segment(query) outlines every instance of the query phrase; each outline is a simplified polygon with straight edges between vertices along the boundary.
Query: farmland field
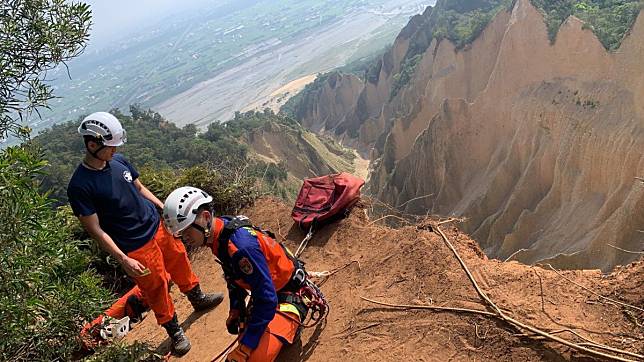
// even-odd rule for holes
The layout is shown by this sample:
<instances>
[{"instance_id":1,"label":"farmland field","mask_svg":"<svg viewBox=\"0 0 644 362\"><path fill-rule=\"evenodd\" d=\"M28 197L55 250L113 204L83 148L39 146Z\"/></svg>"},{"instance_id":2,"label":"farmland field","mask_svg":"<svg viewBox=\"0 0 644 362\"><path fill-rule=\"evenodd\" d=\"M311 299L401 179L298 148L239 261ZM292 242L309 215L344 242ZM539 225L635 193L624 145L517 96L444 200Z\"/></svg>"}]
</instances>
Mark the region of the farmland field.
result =
<instances>
[{"instance_id":1,"label":"farmland field","mask_svg":"<svg viewBox=\"0 0 644 362\"><path fill-rule=\"evenodd\" d=\"M30 123L36 130L76 118L91 111L121 108L136 103L159 110L177 123L207 123L211 121L228 119L235 110L240 110L267 97L275 90L295 79L341 65L349 59L382 47L391 42L410 16L423 10L426 4L413 0L356 0L350 1L320 0L248 1L227 1L215 8L176 14L151 27L141 29L139 33L97 51L88 52L64 67L60 67L47 75L60 98L50 101L51 110L42 113L42 118L33 118Z\"/></svg>"}]
</instances>

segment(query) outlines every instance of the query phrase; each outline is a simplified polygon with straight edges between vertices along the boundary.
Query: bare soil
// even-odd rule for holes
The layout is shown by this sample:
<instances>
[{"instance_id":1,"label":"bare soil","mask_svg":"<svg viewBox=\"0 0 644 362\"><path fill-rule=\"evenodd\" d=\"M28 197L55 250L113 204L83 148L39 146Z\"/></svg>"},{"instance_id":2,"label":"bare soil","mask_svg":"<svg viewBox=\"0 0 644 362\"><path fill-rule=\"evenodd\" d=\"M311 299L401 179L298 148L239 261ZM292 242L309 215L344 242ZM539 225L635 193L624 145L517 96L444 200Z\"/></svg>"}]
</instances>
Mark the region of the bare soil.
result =
<instances>
[{"instance_id":1,"label":"bare soil","mask_svg":"<svg viewBox=\"0 0 644 362\"><path fill-rule=\"evenodd\" d=\"M524 335L518 330L495 318L469 313L403 310L375 305L362 300L362 296L391 303L412 304L428 304L488 311L453 254L438 234L412 225L393 230L368 219L369 201L361 201L347 218L326 226L316 233L303 255L308 271L338 271L320 285L332 308L326 323L304 331L300 342L283 350L279 361L462 361L593 361L597 359L555 343ZM597 270L555 272L546 266L529 266L514 262L503 262L488 259L476 243L451 223L441 227L473 274L478 284L498 306L515 319L547 331L569 330L556 335L578 343L583 341L567 331L572 331L595 342L644 355L644 313L634 308L621 306L617 301L644 309L644 262L639 261L606 275ZM193 313L187 299L173 288L179 318L193 344L192 349L181 361L209 361L235 339L226 333L224 323L228 308L227 301L213 311L198 315ZM270 229L285 239L286 245L294 251L304 235L290 219L290 206L273 199L263 199L244 212L256 224ZM206 291L226 291L221 270L208 250L203 249L195 255L193 265ZM168 339L150 315L127 336L129 340L144 340L158 347L160 353L168 353ZM590 292L574 284L584 285ZM634 361L638 358L621 355Z\"/></svg>"},{"instance_id":2,"label":"bare soil","mask_svg":"<svg viewBox=\"0 0 644 362\"><path fill-rule=\"evenodd\" d=\"M268 100L258 101L249 105L241 111L244 112L253 110L258 111L262 111L267 108L271 109L277 114L282 106L293 96L300 92L308 84L316 80L317 74L310 74L312 75L307 75L292 81L279 88L271 93Z\"/></svg>"}]
</instances>

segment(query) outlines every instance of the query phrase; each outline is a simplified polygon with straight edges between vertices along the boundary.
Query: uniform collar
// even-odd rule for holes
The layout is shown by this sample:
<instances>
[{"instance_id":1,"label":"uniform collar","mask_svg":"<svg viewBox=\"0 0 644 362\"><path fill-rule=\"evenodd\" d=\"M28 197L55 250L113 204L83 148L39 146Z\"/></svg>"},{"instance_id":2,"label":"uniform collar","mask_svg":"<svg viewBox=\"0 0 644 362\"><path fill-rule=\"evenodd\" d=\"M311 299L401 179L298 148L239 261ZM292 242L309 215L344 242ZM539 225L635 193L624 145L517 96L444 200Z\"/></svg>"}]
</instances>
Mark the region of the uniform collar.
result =
<instances>
[{"instance_id":1,"label":"uniform collar","mask_svg":"<svg viewBox=\"0 0 644 362\"><path fill-rule=\"evenodd\" d=\"M212 226L212 244L210 245L214 253L217 254L218 247L219 243L219 238L223 229L225 225L224 219L223 219L219 217L214 217L213 223Z\"/></svg>"}]
</instances>

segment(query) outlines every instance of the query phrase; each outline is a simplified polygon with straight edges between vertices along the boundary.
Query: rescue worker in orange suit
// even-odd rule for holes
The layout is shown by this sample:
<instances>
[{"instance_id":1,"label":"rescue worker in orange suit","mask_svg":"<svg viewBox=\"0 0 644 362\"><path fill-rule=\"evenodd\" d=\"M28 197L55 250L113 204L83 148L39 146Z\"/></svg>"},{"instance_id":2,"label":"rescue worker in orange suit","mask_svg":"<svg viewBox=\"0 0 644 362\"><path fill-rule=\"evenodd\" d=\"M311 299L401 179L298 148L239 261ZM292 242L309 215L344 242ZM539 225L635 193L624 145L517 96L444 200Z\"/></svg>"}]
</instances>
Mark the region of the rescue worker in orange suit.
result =
<instances>
[{"instance_id":1,"label":"rescue worker in orange suit","mask_svg":"<svg viewBox=\"0 0 644 362\"><path fill-rule=\"evenodd\" d=\"M67 195L73 211L89 234L119 263L127 274L132 277L144 295L159 324L165 328L172 341L173 352L180 355L187 353L191 346L189 341L179 324L169 292L169 275L182 292L186 294L195 310L203 310L215 307L223 300L223 293L206 294L201 291L198 278L192 271L184 245L166 232L158 212L164 205L138 180L139 172L120 154L115 153L117 148L126 142L126 133L118 119L112 114L105 112L95 112L84 118L77 131L83 136L86 149L85 157L72 176L68 186Z\"/></svg>"},{"instance_id":2,"label":"rescue worker in orange suit","mask_svg":"<svg viewBox=\"0 0 644 362\"><path fill-rule=\"evenodd\" d=\"M166 227L176 237L180 237L188 247L208 246L221 263L229 290L230 309L226 324L228 331L232 334L241 333L237 346L228 355L226 360L238 362L255 361L274 361L284 344L292 344L307 313L307 307L294 291L299 289L299 282L303 282L305 274L301 264L292 256L288 250L266 233L252 227L245 217L215 217L209 205L214 199L203 191L193 187L182 187L172 192L165 201L163 215ZM248 295L247 290L252 293L248 313L245 300Z\"/></svg>"}]
</instances>

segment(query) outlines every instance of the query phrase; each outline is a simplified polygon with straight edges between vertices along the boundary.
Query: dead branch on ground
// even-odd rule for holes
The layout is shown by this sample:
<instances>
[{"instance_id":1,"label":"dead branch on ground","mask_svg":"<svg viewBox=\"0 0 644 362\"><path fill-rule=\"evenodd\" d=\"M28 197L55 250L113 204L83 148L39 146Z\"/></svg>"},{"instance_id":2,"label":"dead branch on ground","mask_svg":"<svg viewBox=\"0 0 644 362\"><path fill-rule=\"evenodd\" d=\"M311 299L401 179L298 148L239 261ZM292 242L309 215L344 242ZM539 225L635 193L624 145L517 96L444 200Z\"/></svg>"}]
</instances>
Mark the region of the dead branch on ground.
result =
<instances>
[{"instance_id":1,"label":"dead branch on ground","mask_svg":"<svg viewBox=\"0 0 644 362\"><path fill-rule=\"evenodd\" d=\"M432 194L434 193L430 194L429 194L413 198L397 206L396 205L396 209L398 209L411 202L419 199L426 198L434 195Z\"/></svg>"},{"instance_id":2,"label":"dead branch on ground","mask_svg":"<svg viewBox=\"0 0 644 362\"><path fill-rule=\"evenodd\" d=\"M436 225L442 225L447 223L456 222L458 223L463 222L467 220L467 218L461 218L451 217L447 219L437 222Z\"/></svg>"},{"instance_id":3,"label":"dead branch on ground","mask_svg":"<svg viewBox=\"0 0 644 362\"><path fill-rule=\"evenodd\" d=\"M438 233L442 237L444 241L452 251L458 260L480 296L487 302L489 306L493 308L496 312L495 316L520 329L524 329L533 333L565 345L571 348L585 352L600 357L621 361L629 361L629 360L616 355L607 354L602 352L591 349L588 347L580 345L558 337L532 326L526 324L506 315L487 295L479 286L469 269L455 248L441 229L437 226L434 231ZM629 354L630 352L614 349L618 351L618 353Z\"/></svg>"},{"instance_id":4,"label":"dead branch on ground","mask_svg":"<svg viewBox=\"0 0 644 362\"><path fill-rule=\"evenodd\" d=\"M519 249L513 253L507 258L503 261L506 262L507 262L513 257L517 254L521 252L529 250L529 249L528 249L523 248Z\"/></svg>"},{"instance_id":5,"label":"dead branch on ground","mask_svg":"<svg viewBox=\"0 0 644 362\"><path fill-rule=\"evenodd\" d=\"M470 310L467 312L482 314L497 318L520 330L528 331L534 334L559 343L579 351L602 358L606 358L619 361L631 361L631 360L612 354L605 353L597 350L591 349L591 347L578 344L559 337L535 327L528 325L509 316L496 305L479 286L469 269L455 248L443 232L438 225L433 225L432 230L440 235L457 259L479 295L495 313ZM440 309L433 306L426 306L419 308L419 306L391 305L388 306L407 308L410 309ZM616 353L627 355L632 355L631 352L615 349L610 350ZM374 303L375 301L362 297L360 297L364 300ZM389 303L377 302L376 304L386 305ZM598 346L592 346L598 349L604 349ZM442 309L447 307L440 307Z\"/></svg>"},{"instance_id":6,"label":"dead branch on ground","mask_svg":"<svg viewBox=\"0 0 644 362\"><path fill-rule=\"evenodd\" d=\"M407 224L411 225L412 223L405 219L395 215L386 215L384 216L379 218L369 223L367 226L371 226L379 221L380 221L387 218L395 218Z\"/></svg>"},{"instance_id":7,"label":"dead branch on ground","mask_svg":"<svg viewBox=\"0 0 644 362\"><path fill-rule=\"evenodd\" d=\"M282 234L281 229L281 227L279 219L276 219L277 224L278 228L278 234L282 240L282 241L286 241L288 239Z\"/></svg>"},{"instance_id":8,"label":"dead branch on ground","mask_svg":"<svg viewBox=\"0 0 644 362\"><path fill-rule=\"evenodd\" d=\"M481 310L463 308L438 306L423 304L410 305L404 304L395 304L383 302L360 296L360 298L366 301L371 303L400 309L404 310L413 309L424 309L442 311L447 311L469 313L478 314L492 317L496 316L495 314L487 311Z\"/></svg>"}]
</instances>

